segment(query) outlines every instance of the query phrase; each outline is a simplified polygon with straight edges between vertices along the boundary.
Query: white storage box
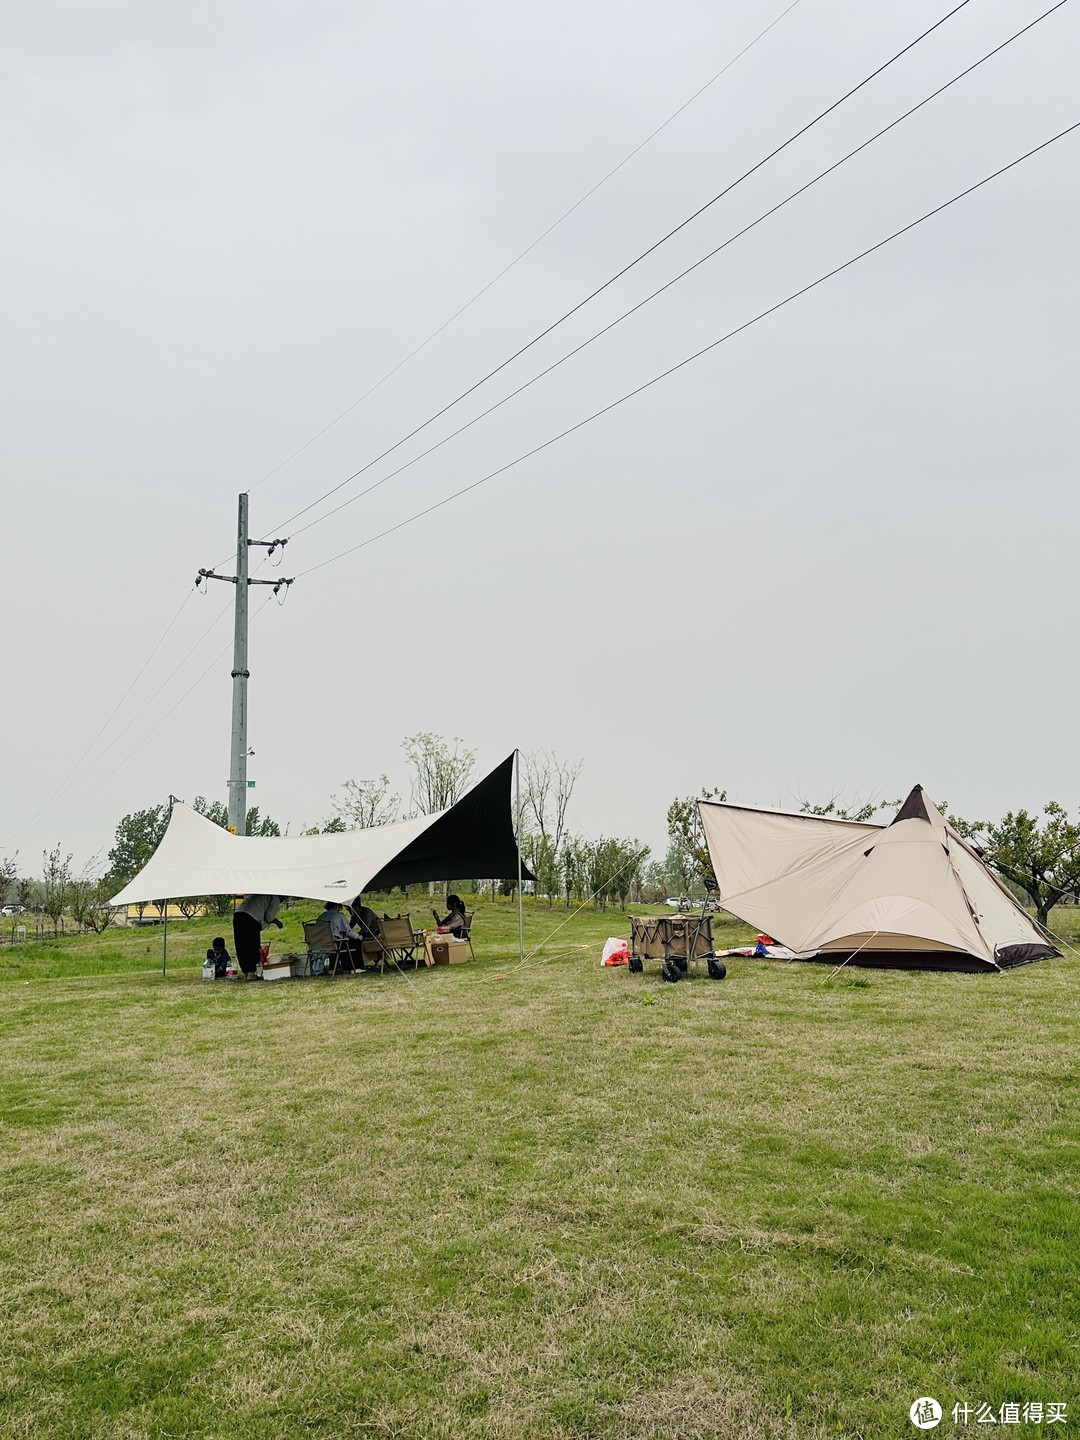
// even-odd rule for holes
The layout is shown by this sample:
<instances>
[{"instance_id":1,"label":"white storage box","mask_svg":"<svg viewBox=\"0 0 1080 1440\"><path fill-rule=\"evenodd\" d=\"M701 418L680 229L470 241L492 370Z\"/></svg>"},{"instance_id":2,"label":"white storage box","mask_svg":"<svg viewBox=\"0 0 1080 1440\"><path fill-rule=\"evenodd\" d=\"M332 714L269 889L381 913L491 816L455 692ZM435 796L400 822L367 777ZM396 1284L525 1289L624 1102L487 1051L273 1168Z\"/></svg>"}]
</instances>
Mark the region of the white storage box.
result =
<instances>
[{"instance_id":1,"label":"white storage box","mask_svg":"<svg viewBox=\"0 0 1080 1440\"><path fill-rule=\"evenodd\" d=\"M290 957L286 956L265 959L262 966L263 979L267 981L292 978L292 973Z\"/></svg>"}]
</instances>

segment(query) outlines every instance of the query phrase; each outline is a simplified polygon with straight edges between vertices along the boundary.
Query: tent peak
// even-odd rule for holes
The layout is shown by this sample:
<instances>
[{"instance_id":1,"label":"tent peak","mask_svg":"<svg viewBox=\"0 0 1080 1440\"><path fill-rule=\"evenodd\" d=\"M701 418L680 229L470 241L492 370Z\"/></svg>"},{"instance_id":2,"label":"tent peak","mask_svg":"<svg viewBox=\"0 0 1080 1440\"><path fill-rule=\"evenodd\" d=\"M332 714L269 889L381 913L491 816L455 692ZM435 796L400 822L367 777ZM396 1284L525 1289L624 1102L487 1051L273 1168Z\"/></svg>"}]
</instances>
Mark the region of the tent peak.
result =
<instances>
[{"instance_id":1,"label":"tent peak","mask_svg":"<svg viewBox=\"0 0 1080 1440\"><path fill-rule=\"evenodd\" d=\"M912 789L892 820L890 824L916 819L935 825L942 823L942 817L920 784L916 784Z\"/></svg>"}]
</instances>

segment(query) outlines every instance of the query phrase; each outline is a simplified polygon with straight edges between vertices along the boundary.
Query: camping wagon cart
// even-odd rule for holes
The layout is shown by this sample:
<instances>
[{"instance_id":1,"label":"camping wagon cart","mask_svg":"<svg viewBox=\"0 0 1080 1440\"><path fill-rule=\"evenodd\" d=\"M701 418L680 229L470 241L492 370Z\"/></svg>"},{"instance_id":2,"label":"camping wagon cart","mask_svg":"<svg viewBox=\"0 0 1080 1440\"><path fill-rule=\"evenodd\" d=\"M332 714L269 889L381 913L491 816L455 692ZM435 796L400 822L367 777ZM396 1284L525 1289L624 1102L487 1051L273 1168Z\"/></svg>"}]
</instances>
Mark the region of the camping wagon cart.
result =
<instances>
[{"instance_id":1,"label":"camping wagon cart","mask_svg":"<svg viewBox=\"0 0 1080 1440\"><path fill-rule=\"evenodd\" d=\"M726 968L714 956L710 915L673 915L631 918L630 971L636 973L643 972L645 960L660 960L663 978L674 979L687 972L691 962L706 960L710 978L722 978Z\"/></svg>"}]
</instances>

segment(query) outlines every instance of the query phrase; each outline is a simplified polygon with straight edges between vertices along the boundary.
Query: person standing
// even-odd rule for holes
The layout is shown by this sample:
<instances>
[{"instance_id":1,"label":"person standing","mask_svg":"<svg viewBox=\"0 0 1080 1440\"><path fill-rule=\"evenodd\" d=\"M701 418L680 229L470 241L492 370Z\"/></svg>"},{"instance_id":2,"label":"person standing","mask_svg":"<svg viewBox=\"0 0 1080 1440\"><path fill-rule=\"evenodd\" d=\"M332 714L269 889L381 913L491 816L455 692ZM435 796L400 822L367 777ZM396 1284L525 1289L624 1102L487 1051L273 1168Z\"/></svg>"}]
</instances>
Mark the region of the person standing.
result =
<instances>
[{"instance_id":1,"label":"person standing","mask_svg":"<svg viewBox=\"0 0 1080 1440\"><path fill-rule=\"evenodd\" d=\"M256 972L259 961L262 930L272 924L281 930L284 924L276 917L283 897L267 895L249 895L233 916L234 945L237 960L246 981L259 979Z\"/></svg>"}]
</instances>

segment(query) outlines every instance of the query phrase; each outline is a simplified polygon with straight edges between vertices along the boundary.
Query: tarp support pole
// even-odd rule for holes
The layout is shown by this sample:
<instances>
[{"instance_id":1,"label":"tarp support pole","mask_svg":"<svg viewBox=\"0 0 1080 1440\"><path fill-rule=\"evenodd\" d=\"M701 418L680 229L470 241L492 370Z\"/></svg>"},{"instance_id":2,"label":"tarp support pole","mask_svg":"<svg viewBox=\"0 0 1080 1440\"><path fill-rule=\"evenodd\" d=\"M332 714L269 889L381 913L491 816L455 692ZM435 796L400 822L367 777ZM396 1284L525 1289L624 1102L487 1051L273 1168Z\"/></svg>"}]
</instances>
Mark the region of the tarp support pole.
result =
<instances>
[{"instance_id":1,"label":"tarp support pole","mask_svg":"<svg viewBox=\"0 0 1080 1440\"><path fill-rule=\"evenodd\" d=\"M165 976L166 972L167 950L168 922L168 911L169 901L166 899L164 903L163 918L163 941L162 964L162 975Z\"/></svg>"},{"instance_id":2,"label":"tarp support pole","mask_svg":"<svg viewBox=\"0 0 1080 1440\"><path fill-rule=\"evenodd\" d=\"M522 843L521 769L521 759L520 750L515 749L516 830L517 850L517 881L519 948L519 963L524 961L523 922L522 865L521 847Z\"/></svg>"}]
</instances>

